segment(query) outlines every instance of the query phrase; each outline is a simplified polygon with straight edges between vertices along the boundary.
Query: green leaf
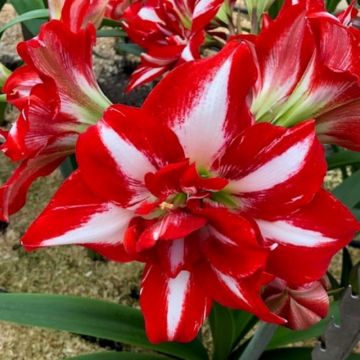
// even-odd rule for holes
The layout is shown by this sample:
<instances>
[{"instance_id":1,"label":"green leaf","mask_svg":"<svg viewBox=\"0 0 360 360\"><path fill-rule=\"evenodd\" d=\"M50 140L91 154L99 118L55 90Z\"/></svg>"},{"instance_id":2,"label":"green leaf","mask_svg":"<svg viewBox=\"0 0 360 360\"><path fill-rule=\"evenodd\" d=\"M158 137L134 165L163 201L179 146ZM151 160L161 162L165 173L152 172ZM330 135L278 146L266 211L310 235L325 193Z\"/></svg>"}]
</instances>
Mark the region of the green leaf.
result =
<instances>
[{"instance_id":1,"label":"green leaf","mask_svg":"<svg viewBox=\"0 0 360 360\"><path fill-rule=\"evenodd\" d=\"M352 287L352 292L355 294L359 294L360 292L359 286L360 280L359 282L360 270L360 260L359 262L355 264L355 265L352 269L349 276L349 282Z\"/></svg>"},{"instance_id":2,"label":"green leaf","mask_svg":"<svg viewBox=\"0 0 360 360\"><path fill-rule=\"evenodd\" d=\"M360 153L358 152L344 150L341 151L333 154L327 157L328 169L331 170L342 167L352 165L360 164Z\"/></svg>"},{"instance_id":3,"label":"green leaf","mask_svg":"<svg viewBox=\"0 0 360 360\"><path fill-rule=\"evenodd\" d=\"M261 360L290 360L288 359L295 360L311 360L311 353L313 349L304 347L305 348L284 348L272 350L264 352L260 359Z\"/></svg>"},{"instance_id":4,"label":"green leaf","mask_svg":"<svg viewBox=\"0 0 360 360\"><path fill-rule=\"evenodd\" d=\"M284 0L276 0L270 8L269 11L270 16L274 19L278 14L279 13L284 2Z\"/></svg>"},{"instance_id":5,"label":"green leaf","mask_svg":"<svg viewBox=\"0 0 360 360\"><path fill-rule=\"evenodd\" d=\"M117 51L119 52L132 54L138 56L140 56L143 51L143 49L138 46L138 45L130 43L118 43L117 46Z\"/></svg>"},{"instance_id":6,"label":"green leaf","mask_svg":"<svg viewBox=\"0 0 360 360\"><path fill-rule=\"evenodd\" d=\"M236 336L235 332L236 326L234 317L231 309L222 306L218 304L214 304L210 317L210 324L213 341L214 348L213 357L214 360L221 360L226 358L231 352Z\"/></svg>"},{"instance_id":7,"label":"green leaf","mask_svg":"<svg viewBox=\"0 0 360 360\"><path fill-rule=\"evenodd\" d=\"M39 9L45 10L45 6L43 0L9 0L9 1L14 7L17 13L20 15L36 10L41 10ZM24 24L26 28L29 32L31 37L36 36L39 32L40 27L43 23L45 21L34 18L36 19L30 19L30 21L26 21Z\"/></svg>"},{"instance_id":8,"label":"green leaf","mask_svg":"<svg viewBox=\"0 0 360 360\"><path fill-rule=\"evenodd\" d=\"M353 265L352 261L351 256L347 248L345 246L342 251L342 262L341 281L341 287L347 287L349 283L349 278Z\"/></svg>"},{"instance_id":9,"label":"green leaf","mask_svg":"<svg viewBox=\"0 0 360 360\"><path fill-rule=\"evenodd\" d=\"M39 19L45 19L49 17L49 11L46 9L42 9L38 10L34 10L30 11L18 16L1 27L0 28L0 37L4 31L18 23L24 22L28 20Z\"/></svg>"},{"instance_id":10,"label":"green leaf","mask_svg":"<svg viewBox=\"0 0 360 360\"><path fill-rule=\"evenodd\" d=\"M306 330L298 331L294 331L289 329L285 327L279 327L276 332L269 344L268 349L272 349L283 346L300 341L302 341L321 336L324 332L329 321L332 316L334 317L336 321L339 320L339 303L336 301L331 304L329 314L326 318L322 320L310 328Z\"/></svg>"},{"instance_id":11,"label":"green leaf","mask_svg":"<svg viewBox=\"0 0 360 360\"><path fill-rule=\"evenodd\" d=\"M126 37L126 33L121 29L101 29L97 31L97 37Z\"/></svg>"},{"instance_id":12,"label":"green leaf","mask_svg":"<svg viewBox=\"0 0 360 360\"><path fill-rule=\"evenodd\" d=\"M340 2L342 0L327 0L326 3L327 10L332 13L333 12L335 11L337 6Z\"/></svg>"},{"instance_id":13,"label":"green leaf","mask_svg":"<svg viewBox=\"0 0 360 360\"><path fill-rule=\"evenodd\" d=\"M3 6L4 6L7 1L8 0L0 0L0 10L1 10Z\"/></svg>"},{"instance_id":14,"label":"green leaf","mask_svg":"<svg viewBox=\"0 0 360 360\"><path fill-rule=\"evenodd\" d=\"M35 326L71 332L115 341L131 345L138 346L176 356L181 359L192 360L198 360L207 359L207 354L201 343L196 340L188 344L171 343L151 344L146 337L143 318L139 310L109 302L79 297L59 295L25 294L0 294L0 320L25 325Z\"/></svg>"},{"instance_id":15,"label":"green leaf","mask_svg":"<svg viewBox=\"0 0 360 360\"><path fill-rule=\"evenodd\" d=\"M165 357L161 355L149 354L145 354L129 352L101 352L103 353L98 353L90 354L74 357L67 359L68 360L161 360L165 360L170 358L166 357Z\"/></svg>"},{"instance_id":16,"label":"green leaf","mask_svg":"<svg viewBox=\"0 0 360 360\"><path fill-rule=\"evenodd\" d=\"M334 195L346 205L350 208L355 207L360 201L360 185L359 187L360 179L360 170L358 170L345 180L338 186L333 190Z\"/></svg>"}]
</instances>

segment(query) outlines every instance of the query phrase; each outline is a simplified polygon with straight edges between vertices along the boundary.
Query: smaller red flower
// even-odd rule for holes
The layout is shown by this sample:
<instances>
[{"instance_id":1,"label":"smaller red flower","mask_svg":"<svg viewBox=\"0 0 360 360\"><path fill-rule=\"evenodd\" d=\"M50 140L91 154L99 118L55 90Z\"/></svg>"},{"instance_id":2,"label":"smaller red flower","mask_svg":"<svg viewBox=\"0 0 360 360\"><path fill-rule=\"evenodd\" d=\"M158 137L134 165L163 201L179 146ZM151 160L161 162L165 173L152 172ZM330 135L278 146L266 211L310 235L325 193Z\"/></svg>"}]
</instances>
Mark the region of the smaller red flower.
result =
<instances>
[{"instance_id":1,"label":"smaller red flower","mask_svg":"<svg viewBox=\"0 0 360 360\"><path fill-rule=\"evenodd\" d=\"M257 121L267 121L285 126L291 126L311 118L315 118L317 131L322 142L340 145L355 150L360 150L360 120L359 116L360 98L360 51L360 31L352 26L352 19L358 12L352 5L337 17L326 12L323 0L312 1L308 0L292 1L285 1L283 9L275 20L267 23L258 36L253 38L256 51L256 60L259 70L259 77L253 90L251 109Z\"/></svg>"},{"instance_id":2,"label":"smaller red flower","mask_svg":"<svg viewBox=\"0 0 360 360\"><path fill-rule=\"evenodd\" d=\"M21 163L8 180L0 189L0 221L8 221L9 216L20 209L24 205L28 188L38 177L50 174L66 157L74 152L78 134L101 118L104 109L110 105L110 101L104 96L97 83L92 68L92 51L95 40L95 28L90 24L83 29L83 20L87 14L82 7L72 8L73 17L69 18L70 7L75 3L67 0L61 20L53 20L45 24L36 38L18 44L18 52L26 64L13 72L4 85L2 90L7 96L7 100L22 112L9 131L1 132L5 140L1 147L1 151L12 160Z\"/></svg>"},{"instance_id":3,"label":"smaller red flower","mask_svg":"<svg viewBox=\"0 0 360 360\"><path fill-rule=\"evenodd\" d=\"M327 316L329 307L329 298L327 292L328 284L326 278L299 286L292 286L280 279L276 279L266 286L263 295L264 300L272 311L288 321L286 326L294 330L303 330L312 326Z\"/></svg>"},{"instance_id":4,"label":"smaller red flower","mask_svg":"<svg viewBox=\"0 0 360 360\"><path fill-rule=\"evenodd\" d=\"M205 39L205 28L216 14L221 5L223 0L152 0L145 2L137 2L130 6L125 12L123 17L124 21L124 27L132 41L146 50L141 57L141 63L139 67L133 74L128 87L129 91L160 76L169 70L183 62L194 60L200 57L199 50Z\"/></svg>"}]
</instances>

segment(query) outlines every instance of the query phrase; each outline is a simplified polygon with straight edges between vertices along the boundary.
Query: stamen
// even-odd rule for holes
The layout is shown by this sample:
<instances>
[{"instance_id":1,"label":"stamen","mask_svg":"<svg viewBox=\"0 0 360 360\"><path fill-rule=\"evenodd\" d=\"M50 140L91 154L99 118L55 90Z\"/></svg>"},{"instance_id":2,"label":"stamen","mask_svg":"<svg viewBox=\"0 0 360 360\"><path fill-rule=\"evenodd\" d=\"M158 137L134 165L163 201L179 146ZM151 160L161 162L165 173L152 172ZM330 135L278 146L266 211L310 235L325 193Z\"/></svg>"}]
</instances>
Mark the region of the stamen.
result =
<instances>
[{"instance_id":1,"label":"stamen","mask_svg":"<svg viewBox=\"0 0 360 360\"><path fill-rule=\"evenodd\" d=\"M175 205L167 202L162 202L159 206L160 209L163 210L170 210L174 209L175 206L173 206Z\"/></svg>"}]
</instances>

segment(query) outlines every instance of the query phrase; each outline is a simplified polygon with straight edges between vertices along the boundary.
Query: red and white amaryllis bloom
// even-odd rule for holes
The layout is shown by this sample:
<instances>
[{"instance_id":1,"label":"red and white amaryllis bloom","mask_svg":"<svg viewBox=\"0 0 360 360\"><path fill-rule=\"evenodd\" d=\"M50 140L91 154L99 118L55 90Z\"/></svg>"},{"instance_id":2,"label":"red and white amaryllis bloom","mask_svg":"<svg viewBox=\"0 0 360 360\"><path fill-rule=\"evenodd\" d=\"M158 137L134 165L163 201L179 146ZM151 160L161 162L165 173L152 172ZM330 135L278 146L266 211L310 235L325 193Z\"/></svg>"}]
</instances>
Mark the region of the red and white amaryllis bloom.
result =
<instances>
[{"instance_id":1,"label":"red and white amaryllis bloom","mask_svg":"<svg viewBox=\"0 0 360 360\"><path fill-rule=\"evenodd\" d=\"M28 188L37 177L47 175L53 171L66 157L74 152L77 135L101 118L103 112L111 103L102 93L96 81L92 68L92 51L95 40L95 29L92 24L83 29L83 23L79 14L73 9L73 16L71 20L66 12L61 20L53 20L43 26L38 36L31 40L23 42L18 45L18 51L21 57L25 61L25 65L17 69L7 80L2 89L7 95L7 100L21 111L20 116L8 132L2 132L5 141L1 146L1 151L12 160L20 162L19 166L8 180L0 189L0 220L8 222L8 216L20 209L24 204Z\"/></svg>"},{"instance_id":2,"label":"red and white amaryllis bloom","mask_svg":"<svg viewBox=\"0 0 360 360\"><path fill-rule=\"evenodd\" d=\"M130 4L139 0L74 0L70 1L64 0L48 0L48 3L51 19L59 19L63 16L62 14L65 3L68 8L72 8L76 12L68 12L73 18L80 17L84 27L91 22L95 27L99 27L104 17L116 20L120 20L123 13Z\"/></svg>"},{"instance_id":3,"label":"red and white amaryllis bloom","mask_svg":"<svg viewBox=\"0 0 360 360\"><path fill-rule=\"evenodd\" d=\"M336 144L355 150L360 150L360 77L359 49L360 31L351 26L352 17L358 12L351 6L337 18L325 11L323 1L300 0L295 2L287 1L276 19L268 23L255 39L256 57L260 75L253 90L251 110L258 121L267 121L281 125L290 126L311 118L315 118L317 132L322 142Z\"/></svg>"},{"instance_id":4,"label":"red and white amaryllis bloom","mask_svg":"<svg viewBox=\"0 0 360 360\"><path fill-rule=\"evenodd\" d=\"M141 64L131 77L128 88L129 91L145 83L149 82L163 74L179 64L199 58L200 54L199 50L205 39L205 28L215 16L224 0L149 0L145 2L137 2L130 6L125 12L123 17L124 21L124 27L132 41L146 50L141 56Z\"/></svg>"},{"instance_id":5,"label":"red and white amaryllis bloom","mask_svg":"<svg viewBox=\"0 0 360 360\"><path fill-rule=\"evenodd\" d=\"M276 279L267 285L262 295L266 303L272 311L287 320L286 326L295 330L303 330L310 327L315 324L323 318L327 316L329 307L329 298L327 292L328 285L325 278L320 280L299 286L293 286L289 285L284 281L280 279Z\"/></svg>"},{"instance_id":6,"label":"red and white amaryllis bloom","mask_svg":"<svg viewBox=\"0 0 360 360\"><path fill-rule=\"evenodd\" d=\"M40 247L70 244L83 244L116 261L138 260L146 263L140 301L145 318L147 335L152 342L169 341L189 341L195 337L208 313L212 302L252 312L265 321L281 323L285 321L269 311L261 298L261 288L272 279L269 273L292 283L302 284L319 279L325 273L332 255L352 239L359 225L348 210L321 187L326 168L322 148L316 137L313 121L288 129L267 123L255 125L246 104L246 95L256 79L256 71L252 59L252 50L244 43L231 42L214 57L181 66L164 78L149 96L141 109L117 105L109 108L101 121L80 136L76 151L79 168L63 185L45 210L29 229L21 241L28 250ZM173 93L169 93L172 84L178 84Z\"/></svg>"}]
</instances>

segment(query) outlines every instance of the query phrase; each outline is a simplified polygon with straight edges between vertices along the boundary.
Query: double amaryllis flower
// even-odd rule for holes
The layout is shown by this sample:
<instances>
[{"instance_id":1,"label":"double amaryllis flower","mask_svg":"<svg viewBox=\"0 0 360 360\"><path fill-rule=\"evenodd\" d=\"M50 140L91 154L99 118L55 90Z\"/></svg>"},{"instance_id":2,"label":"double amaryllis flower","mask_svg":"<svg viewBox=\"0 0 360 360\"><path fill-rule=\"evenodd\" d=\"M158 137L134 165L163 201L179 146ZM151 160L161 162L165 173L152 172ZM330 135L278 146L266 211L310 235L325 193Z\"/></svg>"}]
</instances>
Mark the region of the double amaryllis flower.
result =
<instances>
[{"instance_id":1,"label":"double amaryllis flower","mask_svg":"<svg viewBox=\"0 0 360 360\"><path fill-rule=\"evenodd\" d=\"M317 132L322 142L340 145L358 151L360 150L360 131L359 120L360 98L359 71L360 45L360 31L350 25L357 12L353 5L336 17L325 11L324 2L307 0L293 1L288 0L277 18L273 21L267 21L259 36L253 38L256 50L256 60L260 74L253 91L251 110L258 121L266 121L285 126L290 126L311 118L315 118Z\"/></svg>"},{"instance_id":2,"label":"double amaryllis flower","mask_svg":"<svg viewBox=\"0 0 360 360\"><path fill-rule=\"evenodd\" d=\"M132 41L146 50L141 56L141 63L137 70L133 73L128 86L129 91L160 76L174 67L182 63L200 58L200 47L203 43L205 39L205 28L214 17L224 0L149 0L145 2L139 1L130 6L125 12L123 16L124 22L124 27Z\"/></svg>"},{"instance_id":3,"label":"double amaryllis flower","mask_svg":"<svg viewBox=\"0 0 360 360\"><path fill-rule=\"evenodd\" d=\"M271 312L262 300L261 289L276 277L293 287L316 281L325 274L331 257L352 239L359 225L350 212L329 193L321 188L326 169L322 147L315 134L314 121L308 121L289 129L266 123L255 124L247 105L246 97L256 80L257 70L253 61L251 44L233 41L214 57L181 66L168 75L153 91L140 109L118 105L110 107L99 122L79 137L76 152L79 169L64 183L48 206L23 237L22 242L27 249L56 245L79 244L89 247L116 261L141 261L146 263L142 284L140 304L145 317L146 329L150 341L189 341L196 336L214 301L226 306L246 310L269 322L284 323L285 319ZM285 317L286 311L279 311Z\"/></svg>"},{"instance_id":4,"label":"double amaryllis flower","mask_svg":"<svg viewBox=\"0 0 360 360\"><path fill-rule=\"evenodd\" d=\"M64 6L61 20L53 20L43 26L38 37L18 44L18 51L25 64L14 72L7 80L3 87L3 92L7 94L7 100L21 111L20 115L9 131L2 131L1 135L5 140L1 147L1 151L12 160L21 163L8 180L0 189L0 220L8 222L8 216L20 209L24 204L27 191L32 182L40 176L48 175L69 155L74 152L78 134L101 118L103 111L111 104L99 88L92 69L92 50L96 39L94 26L87 22L88 1L67 1Z\"/></svg>"}]
</instances>

